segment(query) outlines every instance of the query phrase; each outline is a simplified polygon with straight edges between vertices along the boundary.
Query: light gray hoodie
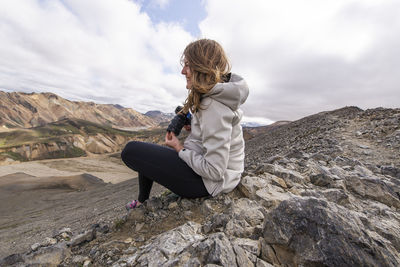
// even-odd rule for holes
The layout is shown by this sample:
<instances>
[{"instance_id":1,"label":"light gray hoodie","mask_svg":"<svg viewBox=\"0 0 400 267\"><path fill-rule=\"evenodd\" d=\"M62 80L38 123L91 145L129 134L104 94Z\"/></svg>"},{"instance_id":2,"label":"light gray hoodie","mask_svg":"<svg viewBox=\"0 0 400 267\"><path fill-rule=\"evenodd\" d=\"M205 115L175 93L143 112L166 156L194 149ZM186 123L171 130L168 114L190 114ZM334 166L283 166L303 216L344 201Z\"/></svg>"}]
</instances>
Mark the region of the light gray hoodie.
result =
<instances>
[{"instance_id":1,"label":"light gray hoodie","mask_svg":"<svg viewBox=\"0 0 400 267\"><path fill-rule=\"evenodd\" d=\"M243 78L238 75L232 73L229 82L223 83L217 83L208 93L204 95L201 101L201 109L193 114L191 125L191 132L184 143L184 148L179 153L179 157L187 163L197 174L201 176L208 192L214 197L221 192L229 192L235 188L240 181L241 174L244 169L244 142L242 130L240 123L243 113L238 107L245 102L249 93L249 89Z\"/></svg>"}]
</instances>

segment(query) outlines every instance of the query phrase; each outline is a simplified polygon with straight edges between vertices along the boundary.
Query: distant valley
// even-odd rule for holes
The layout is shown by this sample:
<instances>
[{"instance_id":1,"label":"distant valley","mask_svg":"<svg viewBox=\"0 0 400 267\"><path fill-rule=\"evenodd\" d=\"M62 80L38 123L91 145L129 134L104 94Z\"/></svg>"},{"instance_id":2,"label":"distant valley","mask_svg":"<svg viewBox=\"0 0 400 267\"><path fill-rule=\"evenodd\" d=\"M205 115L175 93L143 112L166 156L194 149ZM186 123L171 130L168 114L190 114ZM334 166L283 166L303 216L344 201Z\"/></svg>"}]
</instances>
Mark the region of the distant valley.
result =
<instances>
[{"instance_id":1,"label":"distant valley","mask_svg":"<svg viewBox=\"0 0 400 267\"><path fill-rule=\"evenodd\" d=\"M165 114L159 111L152 111L142 114L130 108L125 108L119 105L103 104L97 104L92 102L70 101L52 93L6 93L0 91L0 165L40 159L65 158L117 152L131 139L159 143L163 141L165 128L162 126L171 119L172 114Z\"/></svg>"}]
</instances>

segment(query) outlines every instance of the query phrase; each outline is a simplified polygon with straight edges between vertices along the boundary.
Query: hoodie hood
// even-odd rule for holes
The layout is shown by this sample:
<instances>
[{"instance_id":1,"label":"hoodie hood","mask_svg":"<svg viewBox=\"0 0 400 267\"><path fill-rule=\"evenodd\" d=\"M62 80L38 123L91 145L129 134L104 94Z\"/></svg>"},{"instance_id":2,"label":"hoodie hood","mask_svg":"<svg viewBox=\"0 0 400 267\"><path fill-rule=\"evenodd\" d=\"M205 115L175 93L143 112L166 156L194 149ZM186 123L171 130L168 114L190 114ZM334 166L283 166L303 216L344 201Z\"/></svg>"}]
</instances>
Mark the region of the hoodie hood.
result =
<instances>
[{"instance_id":1,"label":"hoodie hood","mask_svg":"<svg viewBox=\"0 0 400 267\"><path fill-rule=\"evenodd\" d=\"M227 106L235 112L239 107L241 105L245 102L247 98L249 93L249 89L247 84L244 79L240 76L236 74L232 73L229 81L224 83L217 83L209 92L204 95L204 97L209 97L217 101L222 103Z\"/></svg>"}]
</instances>

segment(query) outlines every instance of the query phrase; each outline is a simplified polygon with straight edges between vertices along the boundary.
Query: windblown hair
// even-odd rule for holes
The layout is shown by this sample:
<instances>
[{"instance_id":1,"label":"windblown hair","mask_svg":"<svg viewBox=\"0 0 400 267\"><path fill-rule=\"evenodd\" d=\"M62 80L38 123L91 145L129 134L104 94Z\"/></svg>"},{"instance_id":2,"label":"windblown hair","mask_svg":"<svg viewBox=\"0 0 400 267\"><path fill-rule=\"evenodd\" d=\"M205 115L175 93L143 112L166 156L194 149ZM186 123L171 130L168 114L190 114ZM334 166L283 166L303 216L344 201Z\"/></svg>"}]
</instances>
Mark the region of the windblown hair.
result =
<instances>
[{"instance_id":1,"label":"windblown hair","mask_svg":"<svg viewBox=\"0 0 400 267\"><path fill-rule=\"evenodd\" d=\"M184 51L181 59L181 63L184 64L186 60L191 71L191 79L192 87L188 89L189 91L188 96L184 103L183 112L186 113L190 110L191 112L195 112L199 110L202 96L213 88L215 84L223 81L225 76L230 72L231 66L227 57L221 45L214 40L206 39L200 39L189 44Z\"/></svg>"}]
</instances>

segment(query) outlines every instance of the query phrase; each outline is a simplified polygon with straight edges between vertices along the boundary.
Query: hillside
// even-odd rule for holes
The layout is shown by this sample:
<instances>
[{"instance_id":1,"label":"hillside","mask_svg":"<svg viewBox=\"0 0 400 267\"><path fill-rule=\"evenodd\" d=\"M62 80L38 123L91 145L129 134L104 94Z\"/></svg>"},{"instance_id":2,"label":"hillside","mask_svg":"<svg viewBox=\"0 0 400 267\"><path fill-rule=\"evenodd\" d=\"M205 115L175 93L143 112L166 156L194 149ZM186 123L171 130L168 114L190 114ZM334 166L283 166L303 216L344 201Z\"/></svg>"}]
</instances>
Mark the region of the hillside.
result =
<instances>
[{"instance_id":1,"label":"hillside","mask_svg":"<svg viewBox=\"0 0 400 267\"><path fill-rule=\"evenodd\" d=\"M129 108L125 108L119 105L103 104L97 104L92 102L74 101L70 101L52 93L32 93L4 92L0 91L0 129L5 130L9 128L28 128L45 125L52 122L58 121L65 118L86 120L87 121L119 128L132 128L156 126L157 124L153 119Z\"/></svg>"},{"instance_id":2,"label":"hillside","mask_svg":"<svg viewBox=\"0 0 400 267\"><path fill-rule=\"evenodd\" d=\"M0 264L15 266L23 264L53 264L63 266L79 265L110 266L207 266L297 266L400 266L400 109L390 109L378 108L364 111L356 107L346 107L335 111L323 112L273 128L252 138L246 142L245 172L239 185L233 192L216 197L190 200L181 198L167 192L150 199L141 207L127 214L122 213L113 223L103 221L83 230L73 231L63 228L69 225L58 225L52 236L45 236L25 253L16 253L3 259ZM109 192L104 190L96 196L102 200Z\"/></svg>"},{"instance_id":3,"label":"hillside","mask_svg":"<svg viewBox=\"0 0 400 267\"><path fill-rule=\"evenodd\" d=\"M49 159L75 157L84 156L94 154L101 154L121 151L124 145L132 139L158 143L163 141L165 129L160 128L156 128L145 130L138 130L133 132L121 130L107 126L79 119L72 119L66 118L66 119L27 129L17 128L4 132L0 132L0 165L17 162L44 159Z\"/></svg>"}]
</instances>

